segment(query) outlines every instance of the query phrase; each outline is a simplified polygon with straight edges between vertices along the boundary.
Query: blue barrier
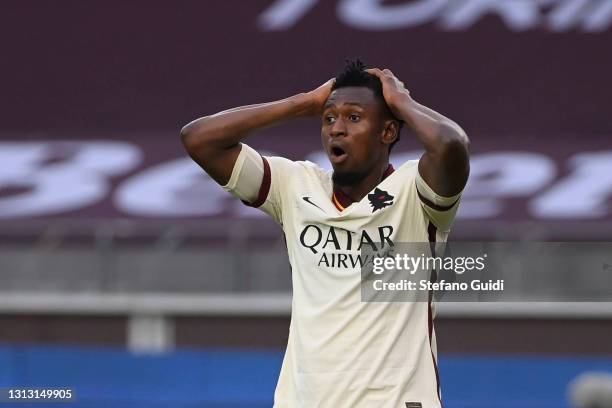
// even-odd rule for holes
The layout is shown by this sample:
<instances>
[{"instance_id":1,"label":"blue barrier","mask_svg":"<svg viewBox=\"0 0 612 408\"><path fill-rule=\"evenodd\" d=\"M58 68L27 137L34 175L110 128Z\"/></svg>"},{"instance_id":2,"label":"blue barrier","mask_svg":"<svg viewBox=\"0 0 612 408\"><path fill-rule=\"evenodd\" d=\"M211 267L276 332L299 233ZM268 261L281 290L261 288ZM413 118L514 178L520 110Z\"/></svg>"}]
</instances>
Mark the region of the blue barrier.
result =
<instances>
[{"instance_id":1,"label":"blue barrier","mask_svg":"<svg viewBox=\"0 0 612 408\"><path fill-rule=\"evenodd\" d=\"M0 387L28 387L74 388L77 401L69 403L54 403L47 406L75 408L155 408L159 407L190 408L255 408L271 406L274 388L282 360L283 351L197 350L180 350L157 356L135 355L125 350L80 347L0 346ZM440 369L446 408L567 408L565 392L568 383L583 371L612 371L612 358L584 357L564 357L489 355L454 355L442 354L440 358ZM13 405L20 408L35 407L41 408L41 404L18 403ZM1 408L11 405L0 403Z\"/></svg>"}]
</instances>

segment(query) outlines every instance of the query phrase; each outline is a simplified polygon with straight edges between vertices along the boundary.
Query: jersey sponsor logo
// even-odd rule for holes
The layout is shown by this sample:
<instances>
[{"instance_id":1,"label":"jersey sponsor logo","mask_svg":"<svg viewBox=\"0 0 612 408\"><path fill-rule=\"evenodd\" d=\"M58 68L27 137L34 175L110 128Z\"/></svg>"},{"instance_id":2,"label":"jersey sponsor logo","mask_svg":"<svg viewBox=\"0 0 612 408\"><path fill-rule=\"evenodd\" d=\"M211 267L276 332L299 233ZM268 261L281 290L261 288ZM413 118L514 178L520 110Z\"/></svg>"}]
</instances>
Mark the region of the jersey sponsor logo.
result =
<instances>
[{"instance_id":1,"label":"jersey sponsor logo","mask_svg":"<svg viewBox=\"0 0 612 408\"><path fill-rule=\"evenodd\" d=\"M406 408L422 408L422 404L419 402L405 402L405 404Z\"/></svg>"},{"instance_id":2,"label":"jersey sponsor logo","mask_svg":"<svg viewBox=\"0 0 612 408\"><path fill-rule=\"evenodd\" d=\"M394 197L387 192L378 188L376 188L373 193L368 194L368 197L370 204L373 208L372 212L374 213L375 211L391 205L392 205Z\"/></svg>"},{"instance_id":3,"label":"jersey sponsor logo","mask_svg":"<svg viewBox=\"0 0 612 408\"><path fill-rule=\"evenodd\" d=\"M323 225L308 224L302 229L299 239L302 246L312 252L316 257L317 266L321 266L337 268L358 268L372 263L374 257L384 256L395 245L391 237L395 228L390 225L380 226L374 231L369 232L366 230L354 231ZM365 247L368 252L373 251L373 253L355 253Z\"/></svg>"},{"instance_id":4,"label":"jersey sponsor logo","mask_svg":"<svg viewBox=\"0 0 612 408\"><path fill-rule=\"evenodd\" d=\"M309 196L303 196L302 199L306 202L318 208L323 211L324 211L323 209L313 202L311 200Z\"/></svg>"}]
</instances>

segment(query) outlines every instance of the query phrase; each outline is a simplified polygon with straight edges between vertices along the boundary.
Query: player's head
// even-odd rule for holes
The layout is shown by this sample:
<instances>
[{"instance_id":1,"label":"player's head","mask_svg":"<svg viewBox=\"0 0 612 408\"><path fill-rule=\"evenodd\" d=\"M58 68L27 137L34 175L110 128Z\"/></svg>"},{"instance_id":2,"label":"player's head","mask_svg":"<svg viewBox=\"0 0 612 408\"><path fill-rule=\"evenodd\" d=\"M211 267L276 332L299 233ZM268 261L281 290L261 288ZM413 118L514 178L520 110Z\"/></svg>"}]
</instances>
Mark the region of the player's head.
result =
<instances>
[{"instance_id":1,"label":"player's head","mask_svg":"<svg viewBox=\"0 0 612 408\"><path fill-rule=\"evenodd\" d=\"M334 181L340 185L350 185L356 183L382 164L388 163L389 151L399 139L401 124L392 114L384 100L381 81L375 76L366 72L364 64L358 61L348 61L344 69L336 78L331 93L324 106L322 118L322 143L334 169Z\"/></svg>"}]
</instances>

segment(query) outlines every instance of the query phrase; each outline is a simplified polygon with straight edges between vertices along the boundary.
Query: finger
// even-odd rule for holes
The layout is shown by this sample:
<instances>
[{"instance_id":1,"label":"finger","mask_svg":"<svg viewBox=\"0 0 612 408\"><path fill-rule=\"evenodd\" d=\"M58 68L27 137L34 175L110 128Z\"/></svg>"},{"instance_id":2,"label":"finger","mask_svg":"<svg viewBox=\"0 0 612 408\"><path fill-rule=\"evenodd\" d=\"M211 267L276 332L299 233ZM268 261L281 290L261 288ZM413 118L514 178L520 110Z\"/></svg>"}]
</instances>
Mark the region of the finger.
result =
<instances>
[{"instance_id":1,"label":"finger","mask_svg":"<svg viewBox=\"0 0 612 408\"><path fill-rule=\"evenodd\" d=\"M386 69L382 71L389 77L395 80L395 82L402 85L403 87L403 82L398 78L395 75L390 69Z\"/></svg>"},{"instance_id":2,"label":"finger","mask_svg":"<svg viewBox=\"0 0 612 408\"><path fill-rule=\"evenodd\" d=\"M368 73L373 75L378 76L377 69L378 68L370 68L363 70Z\"/></svg>"},{"instance_id":3,"label":"finger","mask_svg":"<svg viewBox=\"0 0 612 408\"><path fill-rule=\"evenodd\" d=\"M376 76L382 81L387 82L391 80L392 81L397 81L397 79L389 69L387 69L381 70L377 68L373 68L369 70L365 70Z\"/></svg>"},{"instance_id":4,"label":"finger","mask_svg":"<svg viewBox=\"0 0 612 408\"><path fill-rule=\"evenodd\" d=\"M383 76L383 72L378 68L368 68L370 69L366 69L365 71L380 78L384 77Z\"/></svg>"}]
</instances>

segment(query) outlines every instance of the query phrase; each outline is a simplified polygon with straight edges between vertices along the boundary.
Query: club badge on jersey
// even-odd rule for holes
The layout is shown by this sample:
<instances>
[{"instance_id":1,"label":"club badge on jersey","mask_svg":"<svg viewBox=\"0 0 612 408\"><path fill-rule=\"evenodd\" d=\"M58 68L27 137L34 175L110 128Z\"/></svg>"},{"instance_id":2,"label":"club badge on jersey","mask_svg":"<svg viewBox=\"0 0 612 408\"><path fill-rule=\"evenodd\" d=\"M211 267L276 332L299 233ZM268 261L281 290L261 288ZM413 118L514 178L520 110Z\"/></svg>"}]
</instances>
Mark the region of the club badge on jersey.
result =
<instances>
[{"instance_id":1,"label":"club badge on jersey","mask_svg":"<svg viewBox=\"0 0 612 408\"><path fill-rule=\"evenodd\" d=\"M393 204L394 197L387 192L376 187L372 193L368 194L368 198L371 206L373 207L372 211L373 213L377 210L384 208Z\"/></svg>"}]
</instances>

